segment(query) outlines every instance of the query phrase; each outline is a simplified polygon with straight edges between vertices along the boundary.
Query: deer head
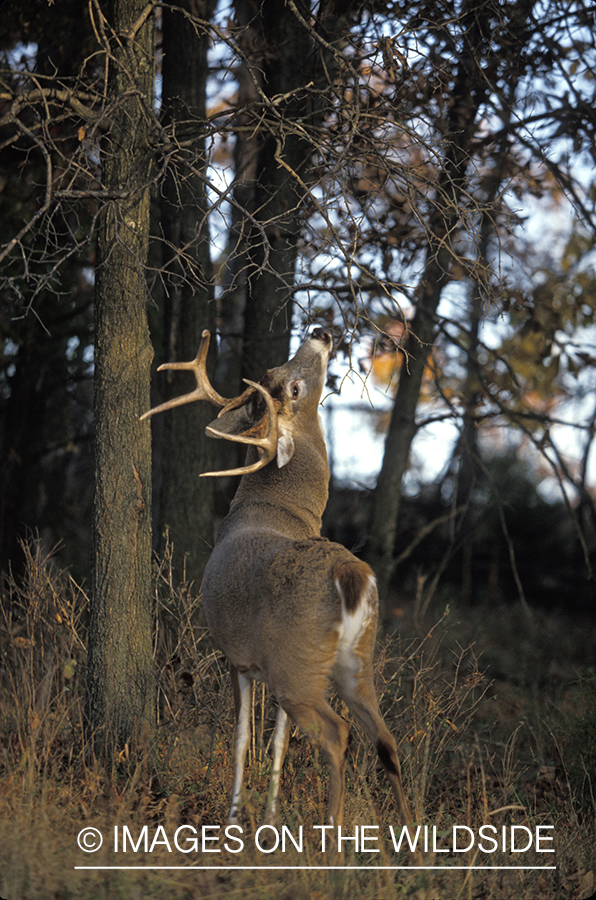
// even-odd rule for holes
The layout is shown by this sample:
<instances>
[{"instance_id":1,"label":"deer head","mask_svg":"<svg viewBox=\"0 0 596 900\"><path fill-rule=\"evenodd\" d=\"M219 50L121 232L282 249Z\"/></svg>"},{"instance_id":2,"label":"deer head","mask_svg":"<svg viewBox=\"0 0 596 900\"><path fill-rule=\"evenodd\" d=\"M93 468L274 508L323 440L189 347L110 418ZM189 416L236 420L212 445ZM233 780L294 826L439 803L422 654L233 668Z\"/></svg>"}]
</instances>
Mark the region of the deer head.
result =
<instances>
[{"instance_id":1,"label":"deer head","mask_svg":"<svg viewBox=\"0 0 596 900\"><path fill-rule=\"evenodd\" d=\"M282 366L268 370L259 384L245 379L248 388L236 398L228 399L222 397L211 385L206 370L206 361L210 339L209 330L203 332L201 345L195 359L189 362L163 364L157 370L181 370L192 371L196 379L196 390L172 399L153 408L141 416L141 420L163 411L197 400L205 400L221 408L219 416L205 429L210 436L241 443L256 448L256 458L242 467L230 470L202 473L202 477L250 474L263 468L277 458L277 467L282 468L293 458L295 446L294 438L300 428L306 431L318 428L317 409L324 383L327 365L332 348L331 332L319 327L314 329L293 358Z\"/></svg>"}]
</instances>

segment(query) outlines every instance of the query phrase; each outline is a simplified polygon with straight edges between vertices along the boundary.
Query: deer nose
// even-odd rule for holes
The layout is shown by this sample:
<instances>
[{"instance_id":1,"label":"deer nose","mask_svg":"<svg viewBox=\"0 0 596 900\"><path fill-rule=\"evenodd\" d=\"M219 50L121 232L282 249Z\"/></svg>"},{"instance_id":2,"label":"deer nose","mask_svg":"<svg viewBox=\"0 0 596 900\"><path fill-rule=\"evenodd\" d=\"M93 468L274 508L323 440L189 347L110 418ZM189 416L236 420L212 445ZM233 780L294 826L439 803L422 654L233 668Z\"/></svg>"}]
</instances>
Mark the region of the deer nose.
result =
<instances>
[{"instance_id":1,"label":"deer nose","mask_svg":"<svg viewBox=\"0 0 596 900\"><path fill-rule=\"evenodd\" d=\"M325 344L331 344L332 338L330 331L322 327L317 327L311 332L311 337L321 341Z\"/></svg>"}]
</instances>

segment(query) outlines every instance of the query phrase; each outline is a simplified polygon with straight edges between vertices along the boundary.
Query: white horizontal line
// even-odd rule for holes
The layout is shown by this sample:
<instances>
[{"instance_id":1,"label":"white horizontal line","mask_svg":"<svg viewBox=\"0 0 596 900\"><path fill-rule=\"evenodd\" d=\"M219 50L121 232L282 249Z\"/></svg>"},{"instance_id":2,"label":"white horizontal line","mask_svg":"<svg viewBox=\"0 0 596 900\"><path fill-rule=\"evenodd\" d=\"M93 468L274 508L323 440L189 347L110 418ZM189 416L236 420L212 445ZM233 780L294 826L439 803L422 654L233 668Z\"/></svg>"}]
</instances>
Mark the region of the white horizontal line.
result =
<instances>
[{"instance_id":1,"label":"white horizontal line","mask_svg":"<svg viewBox=\"0 0 596 900\"><path fill-rule=\"evenodd\" d=\"M557 866L461 866L457 865L453 866L368 866L364 865L358 866L345 865L331 866L327 865L315 866L277 866L273 865L245 866L219 866L215 865L207 866L190 865L186 866L162 866L122 865L120 866L75 866L74 870L202 870L211 871L276 870L283 871L316 870L416 870L522 870L530 871L543 870L556 870Z\"/></svg>"}]
</instances>

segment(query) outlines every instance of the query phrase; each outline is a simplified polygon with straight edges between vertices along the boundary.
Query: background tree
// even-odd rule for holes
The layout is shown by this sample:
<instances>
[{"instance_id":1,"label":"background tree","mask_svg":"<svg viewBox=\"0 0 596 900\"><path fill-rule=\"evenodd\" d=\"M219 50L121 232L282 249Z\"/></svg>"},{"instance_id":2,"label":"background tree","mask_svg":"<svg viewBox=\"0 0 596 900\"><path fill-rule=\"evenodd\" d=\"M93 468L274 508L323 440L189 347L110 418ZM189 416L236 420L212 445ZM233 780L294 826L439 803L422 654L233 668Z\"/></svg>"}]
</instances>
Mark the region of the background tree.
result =
<instances>
[{"instance_id":1,"label":"background tree","mask_svg":"<svg viewBox=\"0 0 596 900\"><path fill-rule=\"evenodd\" d=\"M208 215L206 137L206 89L208 74L207 52L210 39L206 24L190 20L189 14L195 5L185 1L176 10L164 8L162 26L162 169L158 200L157 242L161 252L159 267L162 297L163 335L157 362L193 359L205 328L215 333L216 315ZM163 554L166 532L170 541L177 575L200 584L204 567L211 551L213 532L213 483L199 474L212 469L212 442L204 441L204 428L215 416L208 404L197 404L190 408L181 409L153 422L156 441L156 548ZM159 383L164 386L163 400L181 389L178 380L163 377ZM201 16L209 22L216 4L202 3Z\"/></svg>"},{"instance_id":2,"label":"background tree","mask_svg":"<svg viewBox=\"0 0 596 900\"><path fill-rule=\"evenodd\" d=\"M352 2L337 4L332 0L316 5L307 0L282 4L267 0L258 4L236 0L232 52L241 57L238 72L238 103L234 117L235 142L233 184L235 207L231 214L225 289L221 299L222 340L223 350L220 368L236 391L241 377L253 379L288 358L294 315L294 296L297 279L297 265L311 193L317 180L313 175L313 159L318 147L317 134L334 108L338 59L360 4ZM315 28L310 23L316 6L317 12Z\"/></svg>"},{"instance_id":3,"label":"background tree","mask_svg":"<svg viewBox=\"0 0 596 900\"><path fill-rule=\"evenodd\" d=\"M82 63L96 46L88 16L81 17L79 3L67 2L52 13L42 4L24 3L5 10L0 22L0 52L4 61L0 106L2 152L0 158L0 222L2 303L0 309L1 348L0 383L0 565L5 572L9 561L15 573L21 570L20 539L37 532L50 546L63 539L63 557L79 578L88 572L90 549L89 519L92 501L92 390L89 381L93 310L93 249L85 240L93 225L93 200L68 209L54 201L53 191L63 188L64 163L78 143L72 119L62 105L46 108L46 117L38 111L42 88L49 83L71 84Z\"/></svg>"}]
</instances>

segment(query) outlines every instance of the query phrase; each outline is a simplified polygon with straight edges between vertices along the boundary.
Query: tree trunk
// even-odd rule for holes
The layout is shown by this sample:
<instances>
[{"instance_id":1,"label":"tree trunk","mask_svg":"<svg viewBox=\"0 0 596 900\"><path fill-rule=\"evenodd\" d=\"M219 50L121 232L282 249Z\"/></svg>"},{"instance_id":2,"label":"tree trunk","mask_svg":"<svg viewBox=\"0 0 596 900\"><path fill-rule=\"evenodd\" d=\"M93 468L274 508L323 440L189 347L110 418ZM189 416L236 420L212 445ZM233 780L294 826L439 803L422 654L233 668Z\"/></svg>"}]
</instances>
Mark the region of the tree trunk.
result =
<instances>
[{"instance_id":1,"label":"tree trunk","mask_svg":"<svg viewBox=\"0 0 596 900\"><path fill-rule=\"evenodd\" d=\"M297 0L298 17L288 5L273 0L234 0L235 19L245 60L239 65L238 124L234 148L235 178L224 287L220 305L221 341L218 365L219 387L227 397L243 389L242 377L259 381L267 369L283 364L289 356L298 247L303 228L303 205L308 193L309 168L315 146L301 129L302 123L320 123L329 102L338 63L331 51L314 41L306 23L312 23L311 0ZM316 27L324 32L327 48L337 42L349 27L353 4L345 0L340 15L333 15L334 2L319 3ZM232 468L242 464L245 454L243 447L222 443L217 447L219 468ZM217 486L225 508L235 491L238 479L222 479ZM270 111L262 97L276 98L275 115Z\"/></svg>"},{"instance_id":2,"label":"tree trunk","mask_svg":"<svg viewBox=\"0 0 596 900\"><path fill-rule=\"evenodd\" d=\"M243 124L253 127L249 137L243 136L240 146L241 160L236 196L252 216L236 223L237 243L234 288L223 300L237 305L228 315L230 322L238 322L238 307L244 309L240 372L243 378L260 379L266 369L282 364L289 356L298 243L303 230L304 202L308 195L309 169L315 146L302 127L302 123L319 124L332 98L333 84L338 65L337 60L328 48L339 44L357 4L343 2L340 16L333 12L337 4L325 2L317 5L317 22L312 26L311 0L296 1L297 15L289 5L275 0L260 0L257 11L252 0L235 0L237 23L244 29L243 48L252 75L241 77L242 96L252 103L252 112L246 114ZM311 31L315 26L325 35L325 46L314 40ZM271 110L264 102L262 95L277 101Z\"/></svg>"},{"instance_id":3,"label":"tree trunk","mask_svg":"<svg viewBox=\"0 0 596 900\"><path fill-rule=\"evenodd\" d=\"M468 329L465 364L466 374L462 391L465 406L461 434L454 451L451 469L456 476L456 506L464 509L458 525L458 537L462 547L461 599L464 604L471 604L474 595L473 570L474 546L478 528L478 510L474 508L474 491L484 477L479 444L479 430L476 418L478 407L482 400L481 367L479 360L479 343L481 326L486 302L486 287L481 276L489 271L489 246L494 233L494 221L489 211L493 208L506 175L509 158L507 151L508 128L515 103L515 97L520 71L513 66L509 72L507 88L508 100L505 109L503 134L492 171L485 176L482 186L483 203L478 232L479 237L476 254L478 275L473 281L468 313Z\"/></svg>"},{"instance_id":4,"label":"tree trunk","mask_svg":"<svg viewBox=\"0 0 596 900\"><path fill-rule=\"evenodd\" d=\"M293 290L298 238L301 230L300 207L304 194L296 175L303 175L311 150L308 143L296 135L295 121L308 113L307 94L303 92L283 103L283 117L267 126L260 124L256 140L250 140L245 152L253 155L254 163L244 175L239 186L250 213L258 221L260 228L244 220L246 239L242 249L246 258L246 286L241 373L243 378L260 379L266 369L283 363L288 358L293 304ZM271 0L261 0L256 16L253 4L244 0L236 0L237 17L245 29L244 41L253 79L257 79L263 92L269 98L290 93L306 85L310 79L309 63L313 50L310 36L287 5ZM293 174L276 159L279 152L286 164ZM262 103L260 94L255 90L255 100ZM252 188L250 197L246 197L246 187ZM297 67L296 58L305 63Z\"/></svg>"},{"instance_id":5,"label":"tree trunk","mask_svg":"<svg viewBox=\"0 0 596 900\"><path fill-rule=\"evenodd\" d=\"M382 467L375 490L371 523L365 557L376 573L378 582L382 621L389 622L388 589L394 566L394 549L402 492L403 476L407 468L411 445L417 430L416 413L425 367L437 335L436 314L443 289L450 279L451 252L458 221L458 210L472 148L476 117L483 98L483 86L471 76L469 64L474 55L466 55L464 49L456 75L445 142L447 149L437 187L434 211L429 222L429 237L424 268L416 290L416 312L404 346L407 357L401 369L399 383L386 440ZM469 39L473 41L473 27Z\"/></svg>"},{"instance_id":6,"label":"tree trunk","mask_svg":"<svg viewBox=\"0 0 596 900\"><path fill-rule=\"evenodd\" d=\"M164 124L178 144L193 141L189 146L180 146L174 156L162 189L161 216L165 281L163 361L183 361L193 359L200 344L203 328L215 332L216 318L207 216L208 205L205 184L201 176L205 169L205 143L201 135L205 120L208 34L196 32L189 20L177 10L163 9L163 94ZM213 440L205 435L205 426L216 416L216 411L205 402L173 410L155 422L159 477L156 481L158 548L163 552L166 527L172 544L174 565L177 577L195 581L198 589L213 542L213 480L200 478L200 473L211 470ZM184 390L185 381L171 376L162 376L165 387L165 399ZM208 19L212 14L216 2L203 3L202 15ZM192 0L186 0L179 5L191 10Z\"/></svg>"},{"instance_id":7,"label":"tree trunk","mask_svg":"<svg viewBox=\"0 0 596 900\"><path fill-rule=\"evenodd\" d=\"M96 277L95 343L96 488L94 506L94 547L89 635L88 720L97 750L112 754L127 744L132 745L155 725L155 694L152 649L151 526L151 445L149 424L139 422L139 415L149 408L149 386L152 355L146 314L147 288L145 266L147 260L149 229L149 185L152 171L151 124L153 109L154 62L154 16L143 17L147 0L111 0L107 22L115 35L109 67L108 97L111 127L102 140L103 189L120 195L106 204L101 216Z\"/></svg>"}]
</instances>

